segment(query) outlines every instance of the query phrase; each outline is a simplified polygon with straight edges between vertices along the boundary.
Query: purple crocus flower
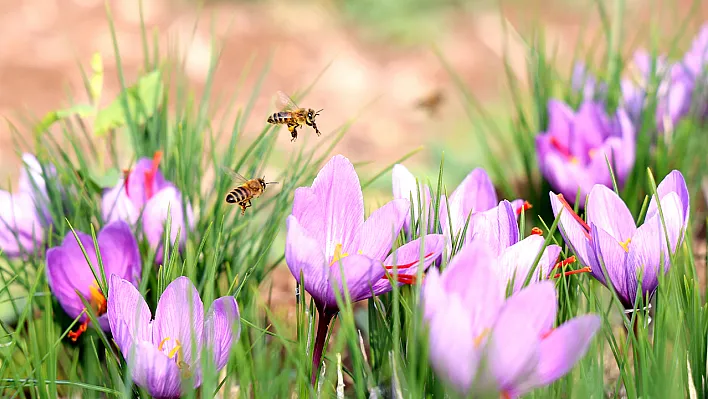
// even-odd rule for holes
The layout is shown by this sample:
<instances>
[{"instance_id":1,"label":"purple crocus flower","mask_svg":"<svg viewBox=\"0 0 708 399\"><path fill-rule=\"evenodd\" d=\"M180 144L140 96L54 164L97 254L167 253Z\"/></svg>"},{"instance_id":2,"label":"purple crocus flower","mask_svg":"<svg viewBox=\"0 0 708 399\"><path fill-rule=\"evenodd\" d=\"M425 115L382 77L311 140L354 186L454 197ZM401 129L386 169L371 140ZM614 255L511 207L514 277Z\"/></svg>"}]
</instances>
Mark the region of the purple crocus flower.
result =
<instances>
[{"instance_id":1,"label":"purple crocus flower","mask_svg":"<svg viewBox=\"0 0 708 399\"><path fill-rule=\"evenodd\" d=\"M417 182L415 177L403 164L395 164L392 170L392 177L393 199L403 199L412 200L411 205L414 219L412 222L409 214L405 219L403 227L406 234L410 234L411 225L420 219L420 211L428 215L427 232L435 231L435 226L433 226L434 218L434 210L432 206L432 198L430 186ZM419 204L420 200L423 200L423 205Z\"/></svg>"},{"instance_id":2,"label":"purple crocus flower","mask_svg":"<svg viewBox=\"0 0 708 399\"><path fill-rule=\"evenodd\" d=\"M708 95L706 95L708 88L708 23L703 25L694 39L690 48L684 56L680 65L681 70L692 82L693 91L692 100L696 104L695 108L698 112L698 116L705 120L708 116Z\"/></svg>"},{"instance_id":3,"label":"purple crocus flower","mask_svg":"<svg viewBox=\"0 0 708 399\"><path fill-rule=\"evenodd\" d=\"M70 317L75 318L85 311L85 307L77 291L89 302L102 330L109 331L109 325L106 313L106 299L94 275L101 279L101 274L92 236L76 230L77 235L91 262L88 264L73 233L68 232L60 246L49 249L46 256L47 278L50 289L64 310ZM115 221L103 227L97 235L98 246L106 277L115 274L136 284L141 275L142 263L137 243L128 224L123 221ZM86 330L90 320L85 312L79 319L80 325L77 331L68 333L73 342Z\"/></svg>"},{"instance_id":4,"label":"purple crocus flower","mask_svg":"<svg viewBox=\"0 0 708 399\"><path fill-rule=\"evenodd\" d=\"M536 137L536 150L542 173L554 189L562 193L571 200L575 200L579 188L580 191L580 207L584 206L586 195L594 184L612 185L612 179L605 157L609 160L619 185L623 185L635 162L635 129L624 111L620 109L612 119L608 117L601 104L593 102L584 102L576 113L568 105L556 100L551 100L548 105L549 113L549 125L547 130Z\"/></svg>"},{"instance_id":5,"label":"purple crocus flower","mask_svg":"<svg viewBox=\"0 0 708 399\"><path fill-rule=\"evenodd\" d=\"M665 56L659 56L654 62L654 74L652 72L652 56L644 50L637 50L633 56L633 67L636 71L634 79L625 79L620 83L623 95L623 106L633 123L639 127L641 114L647 104L648 87L653 75L658 79L656 107L656 123L658 132L671 131L676 124L691 111L691 98L693 87L693 81L680 65L670 63Z\"/></svg>"},{"instance_id":6,"label":"purple crocus flower","mask_svg":"<svg viewBox=\"0 0 708 399\"><path fill-rule=\"evenodd\" d=\"M194 377L193 388L200 387L202 380L200 360L203 348L210 354L217 373L228 361L232 344L240 336L240 322L238 306L234 296L226 296L215 299L205 317L204 306L197 290L187 277L179 277L168 285L158 301L154 319L146 302L133 284L113 274L110 281L108 300L108 318L115 342L129 365L133 381L139 386L144 388L155 398L177 398L184 392L183 380Z\"/></svg>"},{"instance_id":7,"label":"purple crocus flower","mask_svg":"<svg viewBox=\"0 0 708 399\"><path fill-rule=\"evenodd\" d=\"M571 87L574 92L578 93L582 93L582 99L586 101L603 101L607 96L607 83L600 81L587 70L585 65L581 62L576 62L574 66L571 81Z\"/></svg>"},{"instance_id":8,"label":"purple crocus flower","mask_svg":"<svg viewBox=\"0 0 708 399\"><path fill-rule=\"evenodd\" d=\"M187 204L185 217L182 206L182 195L173 183L166 180L158 168L162 156L162 152L157 152L152 160L147 158L140 159L133 170L126 172L125 178L120 180L115 186L104 193L102 200L102 212L105 221L126 220L132 225L136 224L142 213L142 226L145 237L152 248L157 249L156 261L160 261L162 257L162 236L168 216L168 207L171 214L170 241L174 243L179 229L180 245L185 245L188 230L193 229L195 224L194 217L191 205Z\"/></svg>"},{"instance_id":9,"label":"purple crocus flower","mask_svg":"<svg viewBox=\"0 0 708 399\"><path fill-rule=\"evenodd\" d=\"M21 169L18 192L12 193L0 189L0 250L6 257L15 258L35 252L44 243L44 230L50 221L50 215L48 211L46 188L41 167L38 161L33 155L26 153L21 156L25 166Z\"/></svg>"},{"instance_id":10,"label":"purple crocus flower","mask_svg":"<svg viewBox=\"0 0 708 399\"><path fill-rule=\"evenodd\" d=\"M314 299L320 317L313 357L313 383L320 363L321 353L329 323L338 310L335 288L344 296L343 274L351 301L356 302L386 291L386 286L380 282L392 268L383 265L391 250L394 240L399 234L409 210L409 199L395 199L375 211L365 221L363 198L360 182L352 164L346 157L337 154L318 173L311 187L300 187L295 191L292 215L287 218L287 231L285 256L289 269L297 281L303 283L305 289ZM428 267L441 254L444 238L439 235L426 235L424 242L425 246L424 267ZM410 261L409 252L419 245L420 239L398 249L392 259Z\"/></svg>"},{"instance_id":11,"label":"purple crocus flower","mask_svg":"<svg viewBox=\"0 0 708 399\"><path fill-rule=\"evenodd\" d=\"M515 398L539 387L547 385L567 374L585 354L600 324L598 315L585 315L574 318L557 328L553 328L557 310L556 294L552 281L535 282L505 300L503 285L492 268L493 255L484 241L475 240L460 251L442 273L433 268L429 273L422 290L424 318L429 327L429 354L431 363L437 374L462 394L500 392L504 398Z\"/></svg>"},{"instance_id":12,"label":"purple crocus flower","mask_svg":"<svg viewBox=\"0 0 708 399\"><path fill-rule=\"evenodd\" d=\"M587 222L575 214L562 195L550 194L553 209L556 216L563 210L560 219L559 227L565 241L578 257L581 263L589 267L592 274L596 279L607 286L612 285L626 309L633 309L638 287L638 273L643 272L641 291L642 297L653 294L658 284L658 275L663 261L664 270L668 271L670 264L669 250L664 229L668 232L671 253L675 252L677 247L682 241L688 223L689 207L689 196L685 181L681 173L677 171L671 171L657 187L657 191L666 225L662 225L655 198L652 196L643 224L637 228L629 209L618 195L605 186L596 185L590 193L586 210ZM610 281L606 281L603 264Z\"/></svg>"}]
</instances>

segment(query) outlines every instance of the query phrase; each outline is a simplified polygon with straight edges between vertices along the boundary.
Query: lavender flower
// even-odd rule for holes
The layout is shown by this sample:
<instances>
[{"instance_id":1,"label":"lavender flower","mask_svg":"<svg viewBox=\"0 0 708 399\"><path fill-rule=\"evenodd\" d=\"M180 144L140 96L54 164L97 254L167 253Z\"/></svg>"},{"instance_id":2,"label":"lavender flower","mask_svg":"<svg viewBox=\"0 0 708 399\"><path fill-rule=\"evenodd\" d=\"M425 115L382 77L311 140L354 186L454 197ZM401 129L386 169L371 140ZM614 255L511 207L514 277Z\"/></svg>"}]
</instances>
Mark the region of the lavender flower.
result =
<instances>
[{"instance_id":1,"label":"lavender flower","mask_svg":"<svg viewBox=\"0 0 708 399\"><path fill-rule=\"evenodd\" d=\"M193 388L200 387L202 380L200 357L204 348L210 354L217 372L228 363L232 343L240 336L239 310L235 297L227 296L216 299L205 316L203 303L195 287L187 277L179 277L168 285L158 301L154 319L146 302L133 284L113 274L110 281L108 301L108 318L114 339L131 369L131 375L134 382L148 391L155 398L174 398L182 395L184 380L194 377Z\"/></svg>"},{"instance_id":2,"label":"lavender flower","mask_svg":"<svg viewBox=\"0 0 708 399\"><path fill-rule=\"evenodd\" d=\"M590 192L586 211L587 223L575 214L562 195L550 194L554 215L558 215L562 209L559 226L565 241L579 258L580 262L590 268L593 276L608 287L611 283L626 309L633 309L638 287L638 274L642 271L641 297L654 294L658 284L658 274L662 265L667 272L671 264L669 252L675 252L677 247L682 241L688 221L689 209L689 196L685 181L680 172L672 170L656 188L666 225L662 225L655 198L651 199L643 224L637 227L629 210L619 196L605 186L597 185ZM603 264L610 281L607 281L603 272ZM669 249L664 228L668 233Z\"/></svg>"},{"instance_id":3,"label":"lavender flower","mask_svg":"<svg viewBox=\"0 0 708 399\"><path fill-rule=\"evenodd\" d=\"M429 326L429 350L431 363L437 374L463 394L501 392L503 397L514 398L551 383L566 374L585 355L601 321L597 315L579 316L558 327L552 328L558 310L553 282L546 281L532 284L516 293L506 300L502 284L490 265L493 261L493 255L484 241L474 240L462 249L441 274L434 269L429 273L423 288L423 301L424 319Z\"/></svg>"},{"instance_id":4,"label":"lavender flower","mask_svg":"<svg viewBox=\"0 0 708 399\"><path fill-rule=\"evenodd\" d=\"M39 162L33 155L26 153L21 156L25 166L21 171L18 190L16 193L0 190L0 250L6 257L15 258L34 252L44 244L44 230L50 222L50 217L47 206L47 196L45 183Z\"/></svg>"},{"instance_id":5,"label":"lavender flower","mask_svg":"<svg viewBox=\"0 0 708 399\"><path fill-rule=\"evenodd\" d=\"M634 164L635 156L635 130L625 112L620 109L613 118L608 118L601 104L592 102L584 102L576 113L567 105L559 101L551 100L548 105L550 118L548 130L536 137L536 148L542 174L549 182L553 188L572 200L576 199L576 194L580 189L580 207L584 206L586 195L594 184L612 185L611 175L605 157L609 159L619 185L623 185Z\"/></svg>"},{"instance_id":6,"label":"lavender flower","mask_svg":"<svg viewBox=\"0 0 708 399\"><path fill-rule=\"evenodd\" d=\"M409 212L409 200L401 199L393 200L372 213L365 222L363 196L358 177L353 166L347 158L337 154L319 172L311 187L301 187L296 190L292 213L287 219L287 231L285 257L290 271L297 281L303 283L305 289L314 299L320 318L313 358L313 383L318 369L325 336L331 319L338 311L334 286L344 296L344 278L351 301L356 302L390 290L390 283L384 284L380 282L392 268L383 264L392 247L394 239L399 233ZM443 237L439 235L427 235L424 240L425 246L424 267L428 267L440 255L443 245ZM419 245L420 239L398 249L392 259L415 262L410 255ZM399 275L400 282L407 281Z\"/></svg>"},{"instance_id":7,"label":"lavender flower","mask_svg":"<svg viewBox=\"0 0 708 399\"><path fill-rule=\"evenodd\" d=\"M88 264L73 233L68 233L60 246L49 249L46 256L47 278L50 289L64 310L70 317L75 318L85 311L85 307L77 291L88 301L102 329L108 331L109 325L106 313L106 299L94 275L101 279L101 274L92 236L76 230L77 235L91 262ZM142 266L141 259L137 244L128 224L122 221L116 221L105 226L97 235L98 247L106 276L113 274L129 280L132 284L136 284L141 274ZM90 320L85 312L79 319L80 325L77 331L68 333L73 342L86 330Z\"/></svg>"},{"instance_id":8,"label":"lavender flower","mask_svg":"<svg viewBox=\"0 0 708 399\"><path fill-rule=\"evenodd\" d=\"M704 120L708 119L708 79L708 23L703 25L694 39L690 48L683 57L681 64L681 71L692 81L693 94L691 98L696 105L695 108L698 112L698 116Z\"/></svg>"},{"instance_id":9,"label":"lavender flower","mask_svg":"<svg viewBox=\"0 0 708 399\"><path fill-rule=\"evenodd\" d=\"M186 206L186 219L183 211L181 194L174 184L166 180L158 168L162 156L161 152L157 152L152 160L147 158L140 159L133 170L126 173L125 178L120 180L115 186L104 193L102 200L102 211L104 220L108 221L121 220L127 220L131 225L135 225L142 214L142 223L143 231L148 242L153 249L157 249L157 262L162 258L162 237L168 217L168 208L171 215L170 238L171 243L177 238L178 230L180 237L180 245L185 245L188 230L194 229L195 222L191 204Z\"/></svg>"}]
</instances>

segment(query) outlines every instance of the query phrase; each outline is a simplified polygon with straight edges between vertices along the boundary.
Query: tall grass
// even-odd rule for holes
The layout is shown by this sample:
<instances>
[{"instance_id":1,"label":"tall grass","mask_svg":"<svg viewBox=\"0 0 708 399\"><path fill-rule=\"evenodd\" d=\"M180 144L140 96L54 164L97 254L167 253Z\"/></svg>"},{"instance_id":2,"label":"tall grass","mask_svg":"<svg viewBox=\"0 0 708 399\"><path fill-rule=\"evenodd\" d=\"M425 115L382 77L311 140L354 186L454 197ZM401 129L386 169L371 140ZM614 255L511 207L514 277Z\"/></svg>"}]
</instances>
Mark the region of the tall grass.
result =
<instances>
[{"instance_id":1,"label":"tall grass","mask_svg":"<svg viewBox=\"0 0 708 399\"><path fill-rule=\"evenodd\" d=\"M285 267L283 246L285 219L291 211L294 189L308 186L350 124L323 135L316 148L295 147L278 175L267 178L281 184L266 191L243 216L222 200L234 183L219 170L224 165L246 176L260 176L275 159L275 139L282 132L267 124L259 133L244 130L267 70L260 71L252 93L233 92L245 103L230 126L214 126L210 120L219 104L212 103L214 71L220 58L216 47L203 95L197 99L189 89L180 63L166 62L156 43L150 43L143 25L144 68L138 82L126 82L114 29L115 57L123 93L105 108L97 107L103 73L98 60L84 75L91 104L74 104L28 126L15 126L18 149L33 147L47 177L48 207L53 223L46 233L47 245L19 260L0 257L0 292L15 316L2 320L0 339L0 388L3 397L148 397L145 391L132 383L125 361L107 333L91 328L74 344L66 336L78 323L68 318L51 294L46 279L45 249L57 245L69 231L97 232L104 224L99 203L102 190L116 183L127 161L163 152L161 171L183 192L183 208L189 203L195 210L196 228L178 233L188 237L183 252L165 235L164 255L159 259L144 239L139 243L144 269L139 288L153 310L165 286L182 274L195 283L207 307L217 296L235 295L240 309L242 332L222 373L205 367L202 386L184 397L433 397L459 397L430 368L426 330L419 307L422 270L415 286L394 287L392 292L360 304L349 304L346 291L325 348L325 365L316 385L310 385L316 309L301 285L292 295L295 303L295 321L285 319L269 306L270 296L263 293L264 282L277 267ZM640 311L626 317L613 294L585 274L558 278L559 323L579 314L596 313L602 316L602 330L585 357L568 376L526 397L615 397L623 395L642 398L707 397L706 374L708 310L692 250L694 235L688 234L655 296L651 325ZM504 160L491 157L490 171L505 198L523 197L535 205L521 222L524 235L534 226L543 226L547 242L564 246L548 204L549 187L536 172L533 136L547 127L546 103L551 96L571 97L568 83L557 84L559 73L547 55L541 31L528 40L530 99L508 70L515 106L511 131L516 146ZM677 128L671 142L648 151L649 132L639 133L641 155L621 195L637 217L661 178L673 168L681 169L689 182L693 201L699 201L698 190L706 169L705 128L691 121ZM622 39L621 13L613 13L604 26L608 46L606 63L596 68L608 72L610 108L618 96L618 81L626 63L617 48ZM480 146L500 127L487 122L469 88L459 85L471 119L478 128ZM443 194L449 195L441 163L434 187L434 208L437 216ZM525 173L520 177L509 174L504 162L519 162ZM429 228L415 222L412 237L418 237ZM706 220L693 214L691 232ZM520 178L526 183L521 191L515 183ZM385 176L390 166L375 177ZM401 236L395 246L405 243Z\"/></svg>"}]
</instances>

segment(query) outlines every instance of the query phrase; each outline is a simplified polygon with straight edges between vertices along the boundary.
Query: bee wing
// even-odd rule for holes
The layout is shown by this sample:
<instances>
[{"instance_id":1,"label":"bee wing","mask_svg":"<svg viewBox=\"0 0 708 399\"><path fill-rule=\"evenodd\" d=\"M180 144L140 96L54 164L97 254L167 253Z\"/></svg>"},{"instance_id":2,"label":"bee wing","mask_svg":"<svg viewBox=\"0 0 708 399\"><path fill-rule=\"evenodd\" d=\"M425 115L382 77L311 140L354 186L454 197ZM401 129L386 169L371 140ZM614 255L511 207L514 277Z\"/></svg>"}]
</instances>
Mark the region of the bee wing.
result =
<instances>
[{"instance_id":1,"label":"bee wing","mask_svg":"<svg viewBox=\"0 0 708 399\"><path fill-rule=\"evenodd\" d=\"M239 182L240 183L244 183L249 180L247 179L241 175L234 171L224 166L221 166L222 172L229 176L235 181Z\"/></svg>"},{"instance_id":2,"label":"bee wing","mask_svg":"<svg viewBox=\"0 0 708 399\"><path fill-rule=\"evenodd\" d=\"M280 111L284 111L298 109L299 107L288 95L281 91L277 91L276 96L276 108Z\"/></svg>"}]
</instances>

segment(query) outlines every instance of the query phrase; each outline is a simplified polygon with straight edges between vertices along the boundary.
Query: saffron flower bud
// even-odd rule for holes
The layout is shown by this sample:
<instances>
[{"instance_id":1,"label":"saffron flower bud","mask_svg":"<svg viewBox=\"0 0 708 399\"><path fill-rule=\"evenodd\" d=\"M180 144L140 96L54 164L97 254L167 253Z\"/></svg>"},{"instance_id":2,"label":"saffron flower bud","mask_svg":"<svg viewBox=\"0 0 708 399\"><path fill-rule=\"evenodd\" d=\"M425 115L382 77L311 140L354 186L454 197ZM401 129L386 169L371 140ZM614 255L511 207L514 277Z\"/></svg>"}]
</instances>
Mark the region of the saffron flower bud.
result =
<instances>
[{"instance_id":1,"label":"saffron flower bud","mask_svg":"<svg viewBox=\"0 0 708 399\"><path fill-rule=\"evenodd\" d=\"M97 259L95 246L91 235L75 231L91 263L87 264L86 259L73 233L69 231L60 246L49 249L46 256L47 278L50 289L64 310L70 317L75 318L84 312L85 308L79 293L89 302L101 328L105 331L109 330L105 295L96 279L101 279L101 273ZM136 285L141 274L142 263L137 243L128 224L122 221L116 221L105 226L97 235L98 248L106 277L115 274ZM69 337L74 341L86 330L90 320L85 312L79 319L80 325L77 330L69 333Z\"/></svg>"},{"instance_id":2,"label":"saffron flower bud","mask_svg":"<svg viewBox=\"0 0 708 399\"><path fill-rule=\"evenodd\" d=\"M556 100L551 100L548 105L549 119L548 130L536 136L536 150L542 174L549 182L552 188L558 191L571 201L575 201L578 190L580 190L579 202L582 209L585 202L585 198L594 184L612 186L612 177L605 158L608 157L619 186L623 185L634 164L635 158L635 129L625 112L620 109L614 117L609 118L600 103L592 102L584 102L576 113L568 105Z\"/></svg>"},{"instance_id":3,"label":"saffron flower bud","mask_svg":"<svg viewBox=\"0 0 708 399\"><path fill-rule=\"evenodd\" d=\"M238 305L233 296L220 297L213 302L205 316L203 303L196 288L187 277L178 277L166 287L157 304L154 319L146 302L133 284L113 274L110 279L108 302L108 318L115 342L129 365L133 381L156 398L178 398L184 391L183 383L193 377L193 388L199 387L202 381L201 360L202 350L208 353L217 373L227 364L233 342L238 340L240 333L240 319Z\"/></svg>"},{"instance_id":4,"label":"saffron flower bud","mask_svg":"<svg viewBox=\"0 0 708 399\"><path fill-rule=\"evenodd\" d=\"M663 262L664 272L670 269L670 252L674 253L682 241L687 227L689 212L689 195L685 181L680 171L672 171L663 180L657 188L665 225L662 221L654 195L649 204L643 224L637 228L634 219L626 205L615 192L602 185L596 185L590 193L586 210L586 222L576 214L561 194L550 193L551 202L556 218L563 209L560 217L559 228L566 243L577 256L582 264L590 268L593 276L605 286L612 284L620 300L626 309L633 309L637 293L640 289L642 297L653 295L658 285L658 275ZM638 286L638 273L643 273L641 287ZM603 271L603 264L607 272L608 282Z\"/></svg>"}]
</instances>

